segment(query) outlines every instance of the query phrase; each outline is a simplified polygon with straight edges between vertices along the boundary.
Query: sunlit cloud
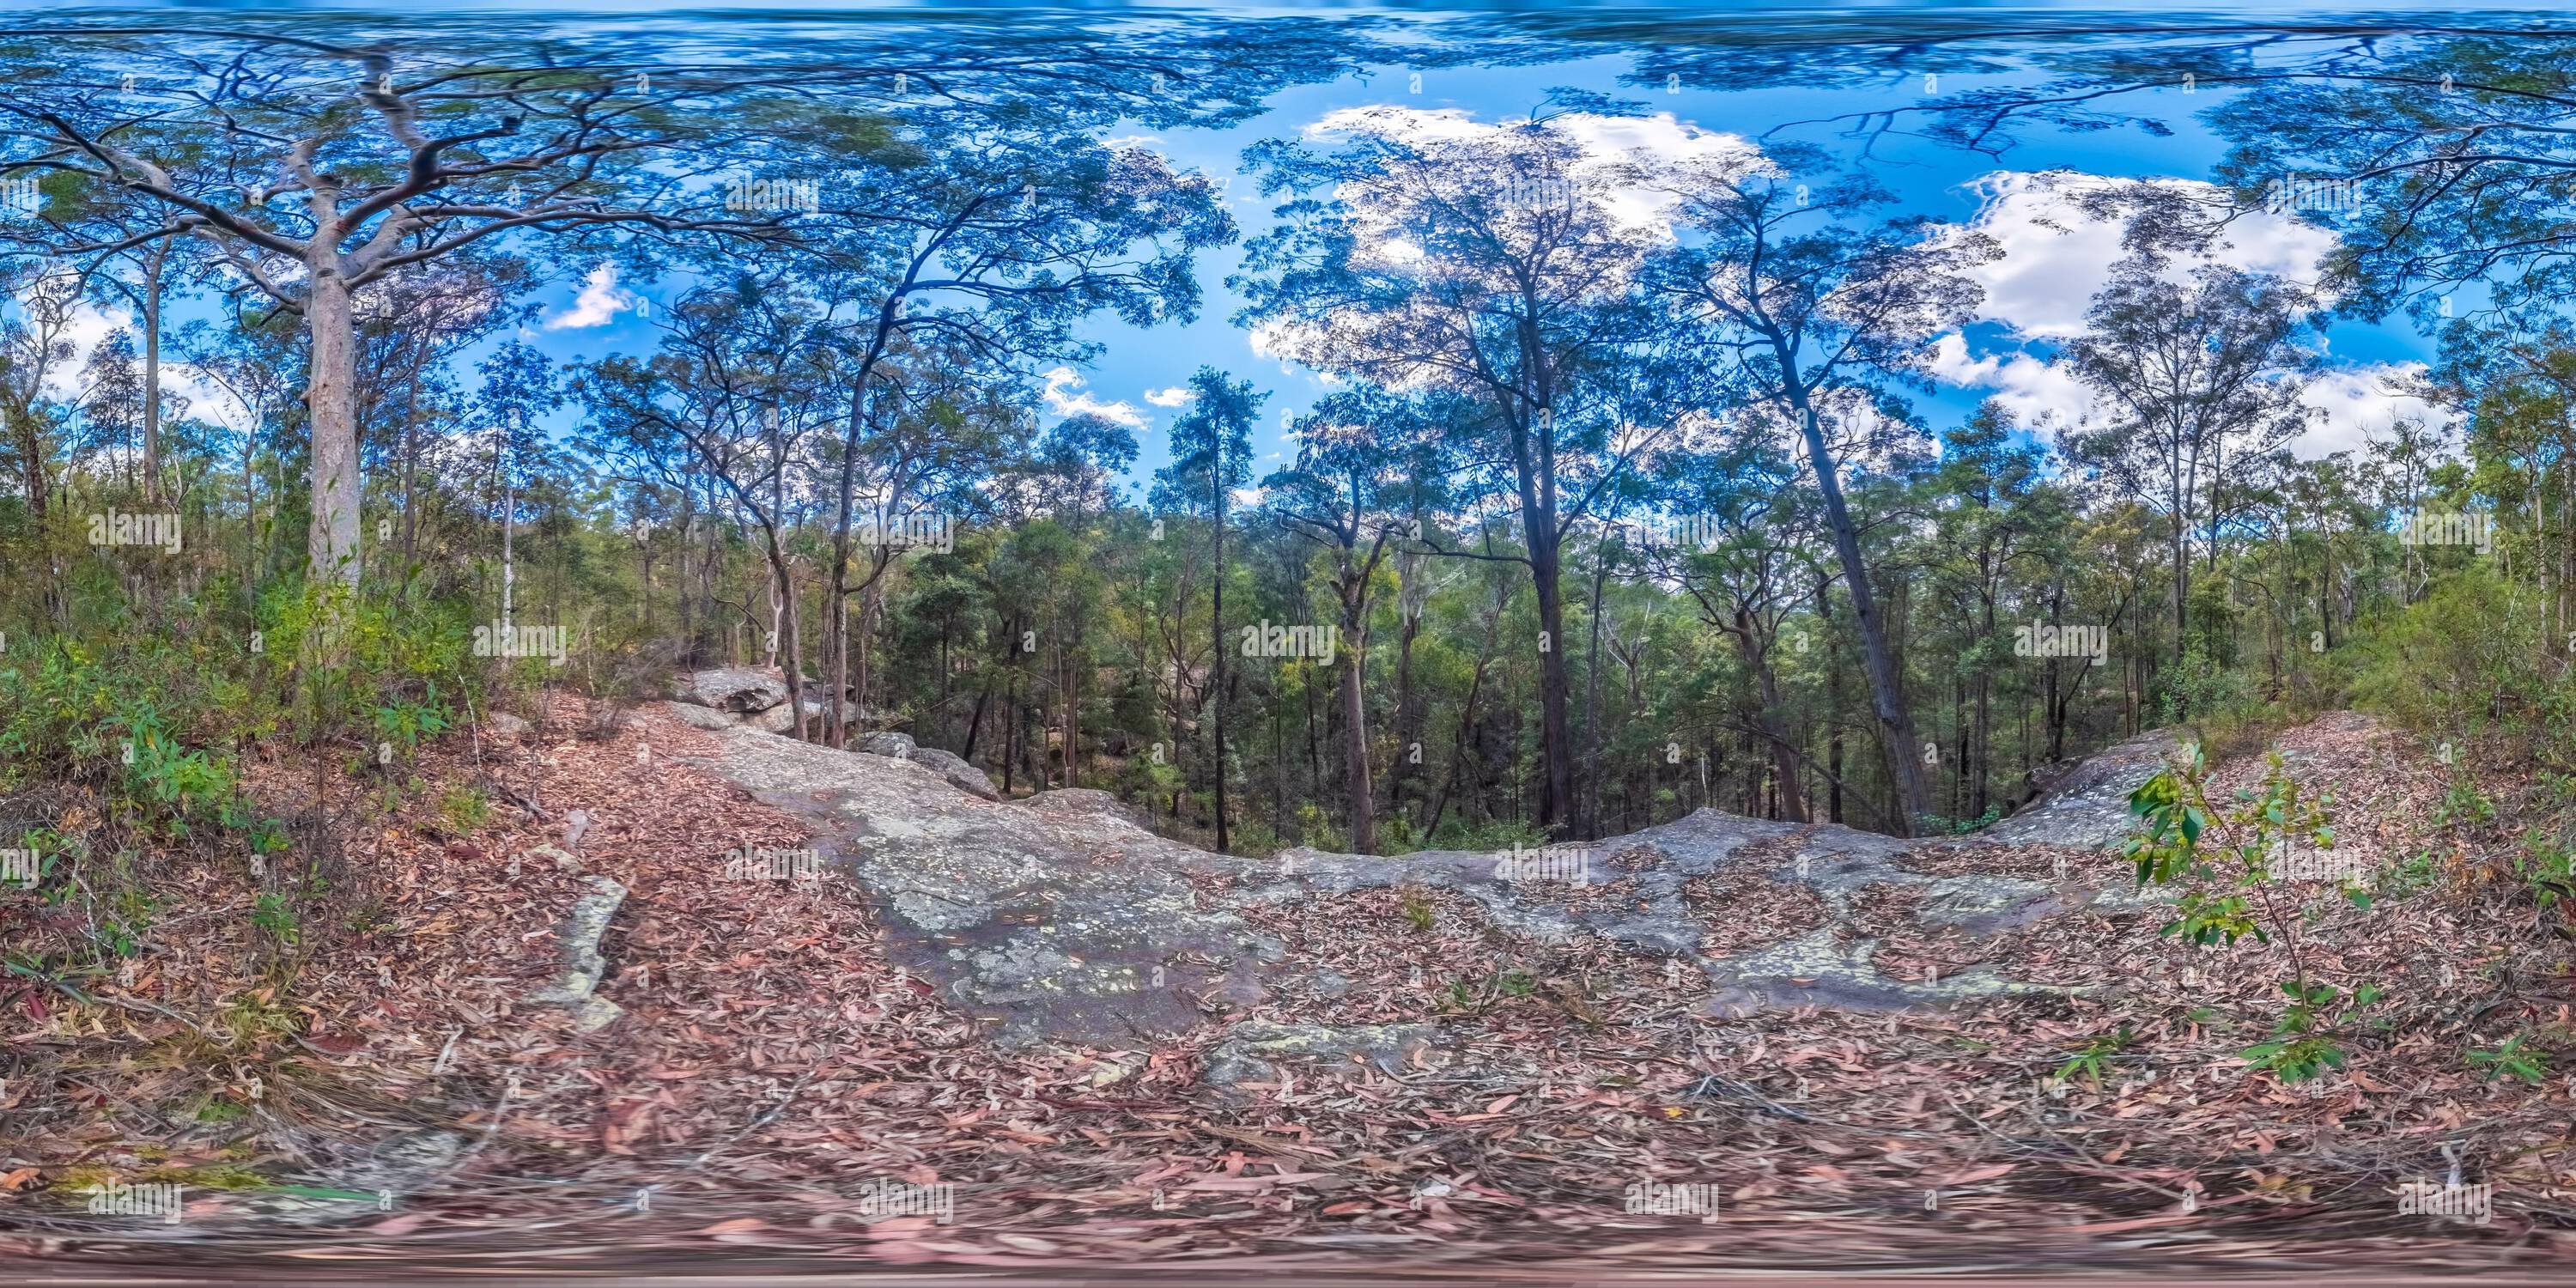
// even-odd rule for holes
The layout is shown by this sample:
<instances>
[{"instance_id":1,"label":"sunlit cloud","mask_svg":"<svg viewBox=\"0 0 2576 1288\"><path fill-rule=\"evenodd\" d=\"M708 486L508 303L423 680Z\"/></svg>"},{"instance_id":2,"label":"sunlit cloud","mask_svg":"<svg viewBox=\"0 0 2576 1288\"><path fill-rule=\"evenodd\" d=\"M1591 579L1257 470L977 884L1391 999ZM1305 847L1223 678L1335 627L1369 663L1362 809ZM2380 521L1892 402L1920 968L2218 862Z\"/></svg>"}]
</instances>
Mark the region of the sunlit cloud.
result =
<instances>
[{"instance_id":1,"label":"sunlit cloud","mask_svg":"<svg viewBox=\"0 0 2576 1288\"><path fill-rule=\"evenodd\" d=\"M635 310L640 298L618 287L616 265L604 262L592 270L570 309L546 320L543 325L547 331L589 329L606 325L621 313Z\"/></svg>"},{"instance_id":2,"label":"sunlit cloud","mask_svg":"<svg viewBox=\"0 0 2576 1288\"><path fill-rule=\"evenodd\" d=\"M1082 388L1085 379L1071 367L1057 367L1045 373L1041 398L1060 418L1087 413L1132 428L1140 428L1147 424L1147 415L1125 401L1104 401Z\"/></svg>"}]
</instances>

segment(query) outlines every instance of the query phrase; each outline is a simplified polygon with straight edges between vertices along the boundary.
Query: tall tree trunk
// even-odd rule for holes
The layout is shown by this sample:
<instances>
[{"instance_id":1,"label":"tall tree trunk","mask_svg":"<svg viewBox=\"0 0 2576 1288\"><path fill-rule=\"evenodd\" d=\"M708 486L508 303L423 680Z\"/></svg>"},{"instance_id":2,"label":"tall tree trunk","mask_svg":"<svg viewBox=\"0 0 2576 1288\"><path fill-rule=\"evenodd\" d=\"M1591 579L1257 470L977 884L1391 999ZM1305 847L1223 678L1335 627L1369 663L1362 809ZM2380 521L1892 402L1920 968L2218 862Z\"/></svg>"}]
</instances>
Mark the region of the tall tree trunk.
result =
<instances>
[{"instance_id":1,"label":"tall tree trunk","mask_svg":"<svg viewBox=\"0 0 2576 1288\"><path fill-rule=\"evenodd\" d=\"M1343 601L1340 701L1345 738L1345 767L1351 847L1354 853L1373 854L1378 848L1365 709L1364 679L1365 651L1360 634L1365 624L1365 585L1346 585Z\"/></svg>"},{"instance_id":2,"label":"tall tree trunk","mask_svg":"<svg viewBox=\"0 0 2576 1288\"><path fill-rule=\"evenodd\" d=\"M1580 830L1572 816L1575 806L1568 692L1570 683L1566 661L1560 584L1561 550L1551 507L1543 507L1525 523L1542 630L1540 658L1542 776L1537 823L1551 838L1563 839Z\"/></svg>"},{"instance_id":3,"label":"tall tree trunk","mask_svg":"<svg viewBox=\"0 0 2576 1288\"><path fill-rule=\"evenodd\" d=\"M1424 716L1413 687L1413 644L1419 633L1428 590L1420 555L1408 552L1397 560L1399 582L1397 600L1400 619L1399 652L1396 673L1396 758L1389 771L1388 809L1392 813L1420 820L1422 767L1420 761ZM1415 808L1406 816L1405 803L1410 786Z\"/></svg>"},{"instance_id":4,"label":"tall tree trunk","mask_svg":"<svg viewBox=\"0 0 2576 1288\"><path fill-rule=\"evenodd\" d=\"M145 494L147 501L157 504L160 496L161 468L161 358L161 320L163 288L163 270L169 250L167 241L157 242L143 260L142 322L144 333L143 376L143 419Z\"/></svg>"},{"instance_id":5,"label":"tall tree trunk","mask_svg":"<svg viewBox=\"0 0 2576 1288\"><path fill-rule=\"evenodd\" d=\"M1897 818L1893 821L1900 835L1915 835L1929 811L1929 797L1915 728L1887 640L1860 546L1856 526L1850 517L1839 482L1837 462L1826 443L1818 416L1807 404L1805 393L1792 385L1791 393L1862 638L1864 667L1871 686L1874 715L1894 792Z\"/></svg>"},{"instance_id":6,"label":"tall tree trunk","mask_svg":"<svg viewBox=\"0 0 2576 1288\"><path fill-rule=\"evenodd\" d=\"M1600 802L1602 777L1600 759L1601 729L1600 698L1601 606L1607 569L1607 542L1596 542L1596 564L1590 599L1589 644L1587 657L1586 754L1585 794L1581 823L1582 834L1587 837L1600 837Z\"/></svg>"},{"instance_id":7,"label":"tall tree trunk","mask_svg":"<svg viewBox=\"0 0 2576 1288\"><path fill-rule=\"evenodd\" d=\"M1783 720L1784 704L1766 643L1760 635L1761 623L1741 604L1736 607L1734 635L1743 651L1745 662L1756 678L1761 707L1755 717L1770 751L1780 815L1801 824L1811 821L1800 787L1800 757Z\"/></svg>"},{"instance_id":8,"label":"tall tree trunk","mask_svg":"<svg viewBox=\"0 0 2576 1288\"><path fill-rule=\"evenodd\" d=\"M1227 768L1225 733L1226 677L1223 611L1223 584L1225 576L1224 540L1226 521L1225 471L1223 467L1223 442L1221 434L1213 455L1211 472L1214 525L1214 562L1212 616L1213 659L1214 807L1214 849L1221 854L1229 851L1226 786Z\"/></svg>"},{"instance_id":9,"label":"tall tree trunk","mask_svg":"<svg viewBox=\"0 0 2576 1288\"><path fill-rule=\"evenodd\" d=\"M308 558L311 577L356 586L362 572L359 456L356 419L356 346L350 296L331 245L337 241L336 227L316 231L308 261L309 287L305 310L310 342L308 399L312 455L312 510L308 532Z\"/></svg>"},{"instance_id":10,"label":"tall tree trunk","mask_svg":"<svg viewBox=\"0 0 2576 1288\"><path fill-rule=\"evenodd\" d=\"M2175 637L2172 655L2179 675L2187 647L2187 591L2189 576L2186 536L2191 513L2185 492L2184 475L2179 452L2180 430L2178 425L2175 430L2176 451L2170 468L2171 482L2171 553L2173 568L2172 603Z\"/></svg>"},{"instance_id":11,"label":"tall tree trunk","mask_svg":"<svg viewBox=\"0 0 2576 1288\"><path fill-rule=\"evenodd\" d=\"M49 453L39 412L31 396L28 405L10 409L32 528L39 545L38 555L44 566L42 595L47 615L59 622L65 609L59 590L59 571L48 523L50 491Z\"/></svg>"},{"instance_id":12,"label":"tall tree trunk","mask_svg":"<svg viewBox=\"0 0 2576 1288\"><path fill-rule=\"evenodd\" d=\"M503 485L502 523L504 533L500 598L500 622L504 641L511 639L510 632L513 624L515 575L514 542L515 481L509 471L506 459L507 437L502 442L502 457L496 468L501 473Z\"/></svg>"},{"instance_id":13,"label":"tall tree trunk","mask_svg":"<svg viewBox=\"0 0 2576 1288\"><path fill-rule=\"evenodd\" d=\"M1814 594L1818 617L1826 638L1825 674L1827 679L1828 785L1828 822L1843 823L1843 791L1844 747L1843 732L1844 686L1829 594L1830 580L1821 574L1816 579Z\"/></svg>"}]
</instances>

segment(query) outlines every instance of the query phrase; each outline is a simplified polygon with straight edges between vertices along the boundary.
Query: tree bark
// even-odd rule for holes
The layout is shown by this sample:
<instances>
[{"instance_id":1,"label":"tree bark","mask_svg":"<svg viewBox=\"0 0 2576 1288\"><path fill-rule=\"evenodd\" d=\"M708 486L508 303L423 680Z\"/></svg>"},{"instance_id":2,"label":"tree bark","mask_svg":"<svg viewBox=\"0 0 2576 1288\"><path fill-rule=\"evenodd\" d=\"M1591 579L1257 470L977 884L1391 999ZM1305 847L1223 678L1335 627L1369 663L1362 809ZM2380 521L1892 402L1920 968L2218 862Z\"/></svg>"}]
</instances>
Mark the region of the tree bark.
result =
<instances>
[{"instance_id":1,"label":"tree bark","mask_svg":"<svg viewBox=\"0 0 2576 1288\"><path fill-rule=\"evenodd\" d=\"M307 535L310 576L356 586L361 574L360 486L355 397L356 344L349 291L330 245L337 240L335 230L318 231L308 260L309 294L305 309L310 342L310 382L307 393L312 450L312 512Z\"/></svg>"},{"instance_id":2,"label":"tree bark","mask_svg":"<svg viewBox=\"0 0 2576 1288\"><path fill-rule=\"evenodd\" d=\"M1354 853L1373 854L1378 847L1365 712L1364 677L1365 651L1360 639L1362 607L1353 604L1353 595L1365 595L1365 586L1357 586L1345 594L1342 630L1345 637L1340 682L1340 702L1345 733L1345 772L1349 809L1350 843Z\"/></svg>"},{"instance_id":3,"label":"tree bark","mask_svg":"<svg viewBox=\"0 0 2576 1288\"><path fill-rule=\"evenodd\" d=\"M1928 792L1918 754L1918 739L1901 687L1860 548L1856 527L1850 518L1839 482L1837 464L1824 439L1818 416L1807 406L1804 394L1792 387L1792 396L1862 637L1865 670L1872 688L1873 710L1895 795L1898 835L1915 835L1928 811Z\"/></svg>"},{"instance_id":4,"label":"tree bark","mask_svg":"<svg viewBox=\"0 0 2576 1288\"><path fill-rule=\"evenodd\" d=\"M1225 733L1226 678L1223 612L1223 584L1225 573L1224 539L1226 520L1223 445L1221 434L1213 453L1211 469L1214 528L1214 559L1212 611L1213 664L1214 804L1214 849L1221 854L1229 850L1226 786L1227 769Z\"/></svg>"},{"instance_id":5,"label":"tree bark","mask_svg":"<svg viewBox=\"0 0 2576 1288\"><path fill-rule=\"evenodd\" d=\"M160 357L163 268L168 252L167 241L157 242L145 258L142 303L144 339L143 372L143 417L145 497L156 505L160 497L161 362Z\"/></svg>"}]
</instances>

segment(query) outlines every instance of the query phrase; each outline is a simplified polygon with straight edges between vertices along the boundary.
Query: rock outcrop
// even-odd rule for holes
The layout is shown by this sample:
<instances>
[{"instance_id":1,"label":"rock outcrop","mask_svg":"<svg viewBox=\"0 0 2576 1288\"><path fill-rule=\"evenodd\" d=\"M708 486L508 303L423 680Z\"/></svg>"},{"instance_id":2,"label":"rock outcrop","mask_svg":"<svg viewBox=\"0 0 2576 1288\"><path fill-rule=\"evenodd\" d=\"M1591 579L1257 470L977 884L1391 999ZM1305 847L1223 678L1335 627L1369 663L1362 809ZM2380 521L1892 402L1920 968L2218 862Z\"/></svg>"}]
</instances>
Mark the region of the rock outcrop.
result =
<instances>
[{"instance_id":1,"label":"rock outcrop","mask_svg":"<svg viewBox=\"0 0 2576 1288\"><path fill-rule=\"evenodd\" d=\"M2097 808L2151 773L2156 759L2125 743L2103 767L2078 767L2081 785L2046 798L2005 837L1908 841L1835 826L1771 822L1702 810L1671 823L1587 846L1505 854L1428 851L1393 858L1293 850L1266 859L1214 854L1154 835L1104 793L1059 791L1002 804L901 735L875 734L858 754L732 728L711 767L761 800L802 820L884 917L897 963L928 978L1005 1047L1061 1041L1115 1049L1168 1038L1260 1003L1284 983L1320 978L1257 925L1257 911L1395 886L1447 891L1472 902L1498 930L1544 944L1600 943L1706 977L1712 1017L1769 1007L1819 1005L1871 1011L1911 1008L2063 988L1972 968L1938 979L1893 979L1874 965L1861 905L1868 899L1901 901L1911 926L1984 935L2129 895L2097 853L2080 873L2049 880L1976 871L1981 846L2097 846L2107 839ZM1755 879L1814 903L1819 917L1759 941L1704 953L1711 926L1687 888L1701 878ZM1228 1077L1264 1058L1264 1033L1234 1034Z\"/></svg>"},{"instance_id":2,"label":"rock outcrop","mask_svg":"<svg viewBox=\"0 0 2576 1288\"><path fill-rule=\"evenodd\" d=\"M557 980L532 994L530 1001L567 1006L572 1010L577 1032L593 1032L613 1022L624 1012L618 1004L595 994L608 969L599 944L628 892L622 884L607 876L594 876L590 882L592 890L576 901L556 935L563 966Z\"/></svg>"},{"instance_id":3,"label":"rock outcrop","mask_svg":"<svg viewBox=\"0 0 2576 1288\"><path fill-rule=\"evenodd\" d=\"M2171 731L2157 730L2123 742L2068 765L2045 781L2041 794L2012 815L1977 835L1982 840L2007 844L2045 844L2094 847L2113 845L2126 835L2129 824L2128 795L2179 748Z\"/></svg>"},{"instance_id":4,"label":"rock outcrop","mask_svg":"<svg viewBox=\"0 0 2576 1288\"><path fill-rule=\"evenodd\" d=\"M787 701L787 685L782 675L767 670L747 668L715 668L691 673L675 685L674 696L678 701L743 716L764 712Z\"/></svg>"}]
</instances>

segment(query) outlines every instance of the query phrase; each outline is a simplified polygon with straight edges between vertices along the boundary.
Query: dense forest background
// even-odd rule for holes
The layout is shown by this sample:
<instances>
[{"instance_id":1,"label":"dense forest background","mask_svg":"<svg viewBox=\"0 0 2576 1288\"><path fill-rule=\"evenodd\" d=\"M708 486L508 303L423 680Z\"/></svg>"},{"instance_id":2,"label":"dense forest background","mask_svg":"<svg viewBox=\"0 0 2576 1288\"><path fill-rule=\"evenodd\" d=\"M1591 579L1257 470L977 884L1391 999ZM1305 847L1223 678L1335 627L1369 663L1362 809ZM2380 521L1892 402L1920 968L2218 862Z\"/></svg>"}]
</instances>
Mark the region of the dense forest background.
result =
<instances>
[{"instance_id":1,"label":"dense forest background","mask_svg":"<svg viewBox=\"0 0 2576 1288\"><path fill-rule=\"evenodd\" d=\"M1 35L7 313L0 330L0 683L7 787L114 780L136 801L286 849L234 803L236 756L285 733L392 791L417 740L570 686L610 719L689 668L779 666L808 682L791 734L837 745L890 728L984 766L1004 792L1108 788L1174 835L1228 850L1482 848L1619 834L1705 808L1903 833L1974 829L2030 797L2052 768L2139 731L2183 722L2218 738L2349 703L2562 765L2576 632L2576 345L2562 309L2576 194L2576 44L2553 34L2325 32L2283 58L2257 33L2109 41L2076 29L2007 49L1969 31L1930 42L1961 68L2013 65L2023 77L1850 123L1990 151L2022 132L2200 115L2228 146L2204 185L2103 184L2082 198L2126 227L2125 256L2059 355L2096 410L2079 423L2026 423L2002 400L1956 418L1920 402L1935 337L1974 312L1973 271L1997 253L1975 230L1911 217L1860 160L1799 145L1603 150L1598 129L1647 106L1570 93L1505 126L1443 131L1389 108L1335 133L1256 141L1235 177L1181 169L1121 132L1247 120L1272 94L1374 67L1627 54L1635 85L1894 82L1925 55L1859 30L1833 46L1626 41L1574 20L1470 27L1393 57L1362 26L1210 22L1108 33L1040 24L840 33L826 58L794 41L691 68L648 32L383 40L276 25ZM1089 320L1188 321L1221 248L1261 352L1338 379L1277 463L1252 459L1264 401L1239 365L1211 364L1175 395L1167 467L1144 473L1133 427L1043 397L1093 352ZM2297 454L2332 317L2411 318L2441 353L2410 394L2432 410L2322 458ZM559 365L520 339L541 285L661 282L651 351ZM2266 206L2338 236L2321 280L2295 281L2195 256ZM1280 217L1246 241L1220 196L1251 185ZM2106 91L2189 79L2210 97L2136 103Z\"/></svg>"}]
</instances>

